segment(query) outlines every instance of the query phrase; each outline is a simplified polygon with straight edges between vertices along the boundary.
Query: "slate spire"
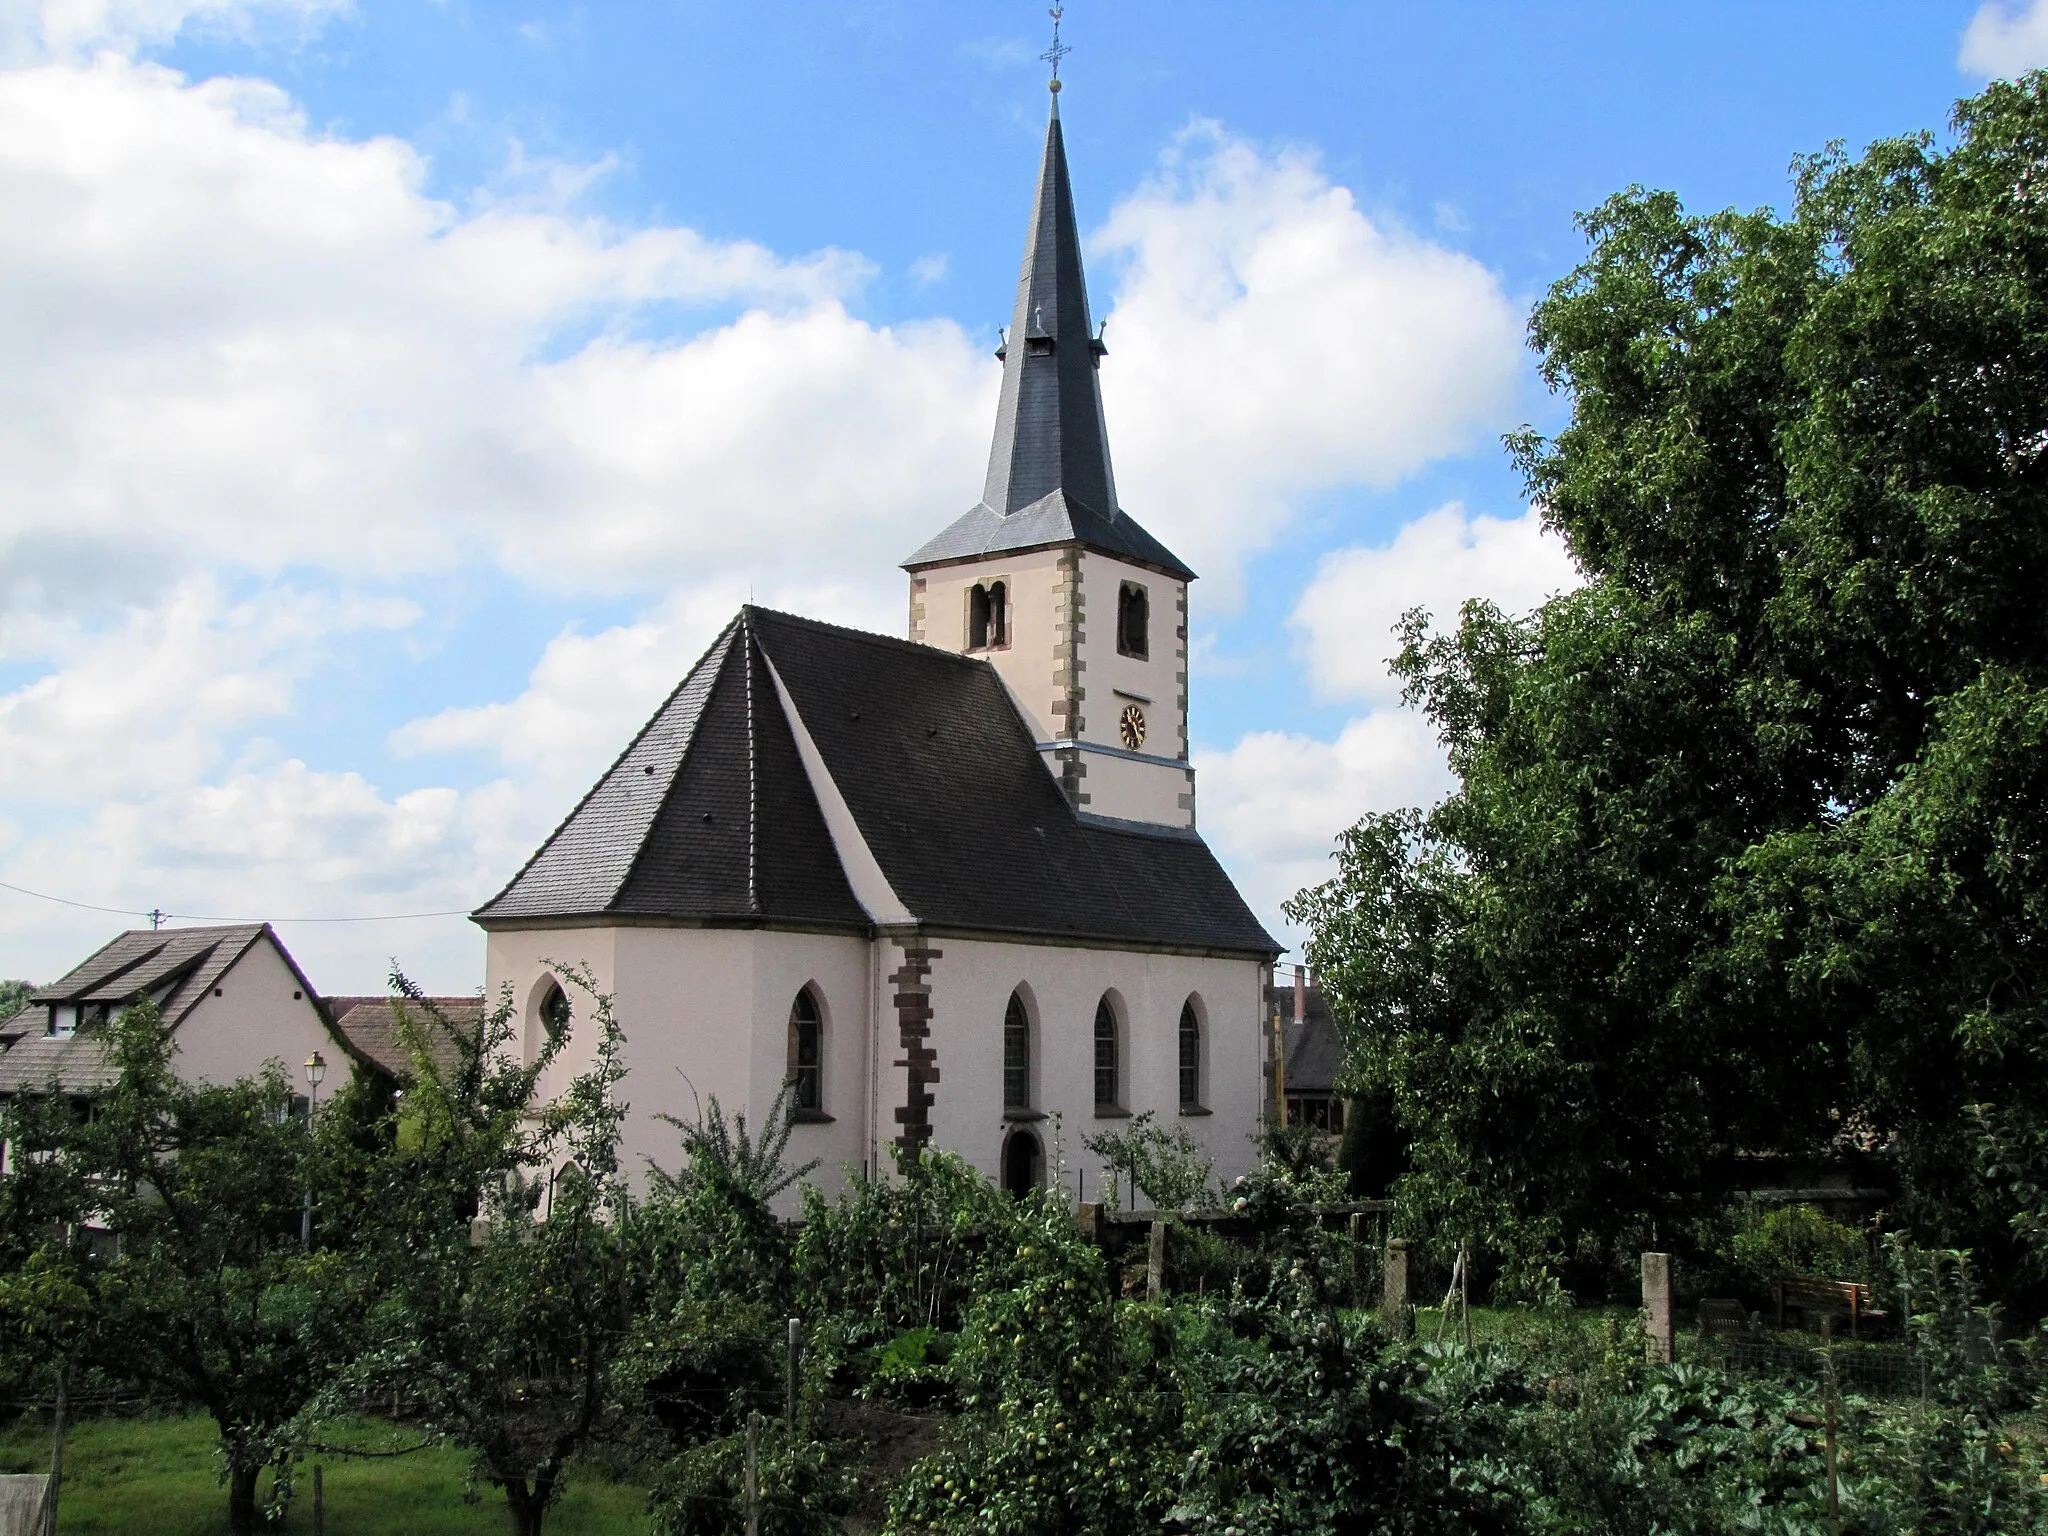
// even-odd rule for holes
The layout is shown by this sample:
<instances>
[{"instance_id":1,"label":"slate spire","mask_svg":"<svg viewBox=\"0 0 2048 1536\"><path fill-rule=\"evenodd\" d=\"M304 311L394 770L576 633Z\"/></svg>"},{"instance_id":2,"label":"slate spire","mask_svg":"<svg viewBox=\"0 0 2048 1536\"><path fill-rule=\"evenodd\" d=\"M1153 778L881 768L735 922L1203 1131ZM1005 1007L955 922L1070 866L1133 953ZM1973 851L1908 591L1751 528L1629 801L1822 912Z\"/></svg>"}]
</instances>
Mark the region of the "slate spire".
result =
<instances>
[{"instance_id":1,"label":"slate spire","mask_svg":"<svg viewBox=\"0 0 2048 1536\"><path fill-rule=\"evenodd\" d=\"M1012 320L1003 348L1004 376L983 499L986 508L1005 518L1059 491L1080 511L1111 522L1118 514L1097 374L1104 346L1092 331L1078 232L1055 93Z\"/></svg>"}]
</instances>

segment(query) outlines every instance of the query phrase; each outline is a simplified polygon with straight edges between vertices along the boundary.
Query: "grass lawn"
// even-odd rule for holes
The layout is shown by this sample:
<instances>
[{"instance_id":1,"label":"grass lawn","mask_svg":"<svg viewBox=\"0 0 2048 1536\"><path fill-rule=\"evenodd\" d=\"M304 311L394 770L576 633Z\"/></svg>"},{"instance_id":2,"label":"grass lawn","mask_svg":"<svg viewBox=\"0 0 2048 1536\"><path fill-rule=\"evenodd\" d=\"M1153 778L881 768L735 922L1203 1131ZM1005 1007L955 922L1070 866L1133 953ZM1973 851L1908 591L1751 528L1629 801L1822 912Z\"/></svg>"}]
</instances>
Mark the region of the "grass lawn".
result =
<instances>
[{"instance_id":1,"label":"grass lawn","mask_svg":"<svg viewBox=\"0 0 2048 1536\"><path fill-rule=\"evenodd\" d=\"M205 1416L90 1420L78 1425L67 1435L59 1527L63 1536L147 1532L154 1536L220 1536L228 1531L226 1489L218 1478L215 1427ZM500 1533L510 1529L502 1493L485 1485L475 1506L461 1501L468 1457L459 1451L437 1449L378 1461L323 1457L326 1529L330 1536L438 1536L447 1533ZM647 1529L645 1488L574 1475L565 1493L547 1517L550 1536L638 1536ZM0 1433L0 1472L47 1472L50 1446L46 1427L18 1426ZM298 1497L282 1530L312 1531L310 1463L299 1469Z\"/></svg>"}]
</instances>

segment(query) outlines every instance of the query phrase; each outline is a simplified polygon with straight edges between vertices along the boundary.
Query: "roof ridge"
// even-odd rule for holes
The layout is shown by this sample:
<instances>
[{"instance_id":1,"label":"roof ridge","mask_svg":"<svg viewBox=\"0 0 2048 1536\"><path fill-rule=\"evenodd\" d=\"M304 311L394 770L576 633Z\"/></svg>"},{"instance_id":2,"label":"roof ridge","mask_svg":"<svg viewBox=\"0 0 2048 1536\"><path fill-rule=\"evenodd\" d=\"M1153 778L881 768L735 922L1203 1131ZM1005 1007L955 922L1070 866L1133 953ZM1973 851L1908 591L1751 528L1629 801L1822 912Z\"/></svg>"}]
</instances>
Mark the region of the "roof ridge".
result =
<instances>
[{"instance_id":1,"label":"roof ridge","mask_svg":"<svg viewBox=\"0 0 2048 1536\"><path fill-rule=\"evenodd\" d=\"M936 657L969 668L987 667L985 659L959 654L922 642L816 619L805 616L748 604L741 609L743 615L750 613L810 630L828 632L864 642L915 654L921 657Z\"/></svg>"}]
</instances>

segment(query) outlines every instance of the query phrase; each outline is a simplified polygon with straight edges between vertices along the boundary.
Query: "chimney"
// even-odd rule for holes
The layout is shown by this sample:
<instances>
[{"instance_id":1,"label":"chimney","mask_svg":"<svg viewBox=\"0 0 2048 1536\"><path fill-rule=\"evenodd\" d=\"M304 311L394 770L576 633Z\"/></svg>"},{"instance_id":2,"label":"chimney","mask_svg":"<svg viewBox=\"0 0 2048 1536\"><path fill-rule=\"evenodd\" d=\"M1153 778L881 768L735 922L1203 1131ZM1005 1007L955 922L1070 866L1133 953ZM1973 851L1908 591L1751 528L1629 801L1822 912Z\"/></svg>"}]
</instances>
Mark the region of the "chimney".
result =
<instances>
[{"instance_id":1,"label":"chimney","mask_svg":"<svg viewBox=\"0 0 2048 1536\"><path fill-rule=\"evenodd\" d=\"M1294 1021L1298 1027L1306 1021L1306 1001L1307 971L1305 966L1297 964L1294 968Z\"/></svg>"}]
</instances>

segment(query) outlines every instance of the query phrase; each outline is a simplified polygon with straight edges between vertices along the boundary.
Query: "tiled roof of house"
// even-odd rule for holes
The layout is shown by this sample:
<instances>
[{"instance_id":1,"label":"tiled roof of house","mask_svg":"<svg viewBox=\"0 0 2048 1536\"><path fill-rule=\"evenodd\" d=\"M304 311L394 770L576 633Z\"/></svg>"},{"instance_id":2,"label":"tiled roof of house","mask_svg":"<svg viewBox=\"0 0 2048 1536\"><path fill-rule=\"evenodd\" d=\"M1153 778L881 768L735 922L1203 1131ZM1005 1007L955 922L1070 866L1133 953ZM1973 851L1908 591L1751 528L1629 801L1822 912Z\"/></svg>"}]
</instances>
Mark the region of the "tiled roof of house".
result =
<instances>
[{"instance_id":1,"label":"tiled roof of house","mask_svg":"<svg viewBox=\"0 0 2048 1536\"><path fill-rule=\"evenodd\" d=\"M452 1070L460 1062L460 1052L453 1037L426 1010L394 997L351 997L327 1000L337 1031L355 1052L395 1080L404 1081L415 1073L410 1047L400 1038L398 1010L402 1007L419 1028L435 1065L444 1071ZM454 1029L474 1029L483 1011L482 999L476 996L427 998Z\"/></svg>"},{"instance_id":2,"label":"tiled roof of house","mask_svg":"<svg viewBox=\"0 0 2048 1536\"><path fill-rule=\"evenodd\" d=\"M166 1021L174 1027L213 988L223 974L269 930L266 923L128 931L117 936L66 975L34 992L31 1004L68 1003L106 1004L111 1012L147 996L154 997Z\"/></svg>"},{"instance_id":3,"label":"tiled roof of house","mask_svg":"<svg viewBox=\"0 0 2048 1536\"><path fill-rule=\"evenodd\" d=\"M38 989L23 1012L0 1027L0 1046L0 1097L22 1092L37 1093L54 1083L60 1093L91 1094L110 1085L115 1077L97 1023L80 1026L75 1033L54 1036L45 1033L49 1004L98 1005L109 1016L147 996L155 1000L166 1023L174 1030L251 947L268 936L309 997L318 1003L317 994L266 923L124 931L58 980Z\"/></svg>"},{"instance_id":4,"label":"tiled roof of house","mask_svg":"<svg viewBox=\"0 0 2048 1536\"><path fill-rule=\"evenodd\" d=\"M1000 680L987 663L922 645L746 607L625 753L506 889L476 913L482 924L627 917L820 924L862 931L871 919L853 895L778 700L777 679L880 871L913 920L929 926L1123 945L1269 955L1277 950L1198 835L1099 823L1078 817L1043 764Z\"/></svg>"},{"instance_id":5,"label":"tiled roof of house","mask_svg":"<svg viewBox=\"0 0 2048 1536\"><path fill-rule=\"evenodd\" d=\"M60 1095L91 1095L112 1084L115 1076L102 1040L92 1032L50 1037L38 1031L27 1034L0 1053L0 1097L42 1094L53 1086Z\"/></svg>"}]
</instances>

